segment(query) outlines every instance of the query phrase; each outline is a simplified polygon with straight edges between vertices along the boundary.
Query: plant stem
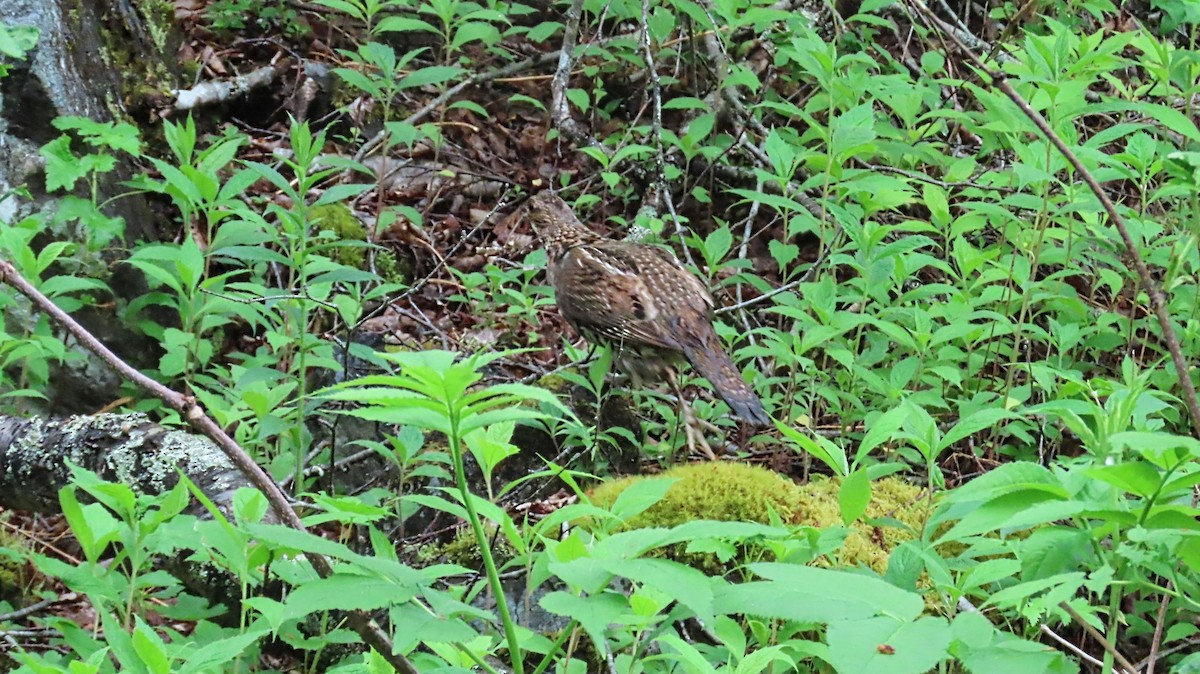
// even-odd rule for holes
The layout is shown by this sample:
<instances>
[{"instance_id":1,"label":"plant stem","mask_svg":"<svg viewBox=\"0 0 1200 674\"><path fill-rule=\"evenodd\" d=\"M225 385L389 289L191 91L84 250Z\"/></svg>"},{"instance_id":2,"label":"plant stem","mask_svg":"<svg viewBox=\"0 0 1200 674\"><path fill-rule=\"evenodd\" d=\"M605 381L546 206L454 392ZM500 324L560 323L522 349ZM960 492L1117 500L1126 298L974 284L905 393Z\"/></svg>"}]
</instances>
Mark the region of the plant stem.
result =
<instances>
[{"instance_id":1,"label":"plant stem","mask_svg":"<svg viewBox=\"0 0 1200 674\"><path fill-rule=\"evenodd\" d=\"M501 617L508 646L513 674L523 674L523 660L516 631L488 541L481 522L472 500L473 495L467 485L457 410L451 409L451 431L449 441L457 485L483 560L487 577Z\"/></svg>"}]
</instances>

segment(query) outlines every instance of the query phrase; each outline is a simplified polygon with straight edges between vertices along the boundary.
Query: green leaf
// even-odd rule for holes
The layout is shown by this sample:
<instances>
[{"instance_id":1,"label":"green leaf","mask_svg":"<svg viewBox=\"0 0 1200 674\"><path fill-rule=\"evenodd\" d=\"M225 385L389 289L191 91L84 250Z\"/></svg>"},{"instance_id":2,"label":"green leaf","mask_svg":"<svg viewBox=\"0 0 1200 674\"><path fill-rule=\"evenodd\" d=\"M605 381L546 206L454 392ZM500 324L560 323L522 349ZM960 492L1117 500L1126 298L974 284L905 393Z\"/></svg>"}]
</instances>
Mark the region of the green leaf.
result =
<instances>
[{"instance_id":1,"label":"green leaf","mask_svg":"<svg viewBox=\"0 0 1200 674\"><path fill-rule=\"evenodd\" d=\"M151 674L168 674L172 671L170 659L166 652L166 645L153 629L142 620L140 616L136 616L136 624L133 631L131 640L132 646L143 664Z\"/></svg>"},{"instance_id":2,"label":"green leaf","mask_svg":"<svg viewBox=\"0 0 1200 674\"><path fill-rule=\"evenodd\" d=\"M1036 672L1047 674L1078 674L1078 667L1071 659L1041 643L1023 640L998 630L978 612L961 612L954 620L951 627L955 640L950 649L970 674L1011 674L1015 672Z\"/></svg>"},{"instance_id":3,"label":"green leaf","mask_svg":"<svg viewBox=\"0 0 1200 674\"><path fill-rule=\"evenodd\" d=\"M407 425L448 434L451 429L449 420L443 410L431 409L425 406L428 402L415 399L404 406L363 408L338 411L341 413L371 421L403 426Z\"/></svg>"},{"instance_id":4,"label":"green leaf","mask_svg":"<svg viewBox=\"0 0 1200 674\"><path fill-rule=\"evenodd\" d=\"M714 608L713 581L703 573L691 567L670 560L647 558L621 560L601 560L604 567L611 573L654 588L692 610L699 620L706 624L712 624L715 615Z\"/></svg>"},{"instance_id":5,"label":"green leaf","mask_svg":"<svg viewBox=\"0 0 1200 674\"><path fill-rule=\"evenodd\" d=\"M1069 597L1083 585L1086 573L1080 572L1060 574L1044 578L1039 578L1009 586L990 596L981 608L988 606L994 606L1002 608L1011 608L1025 604L1031 598L1048 591L1055 591Z\"/></svg>"},{"instance_id":6,"label":"green leaf","mask_svg":"<svg viewBox=\"0 0 1200 674\"><path fill-rule=\"evenodd\" d=\"M920 595L902 590L879 579L855 573L776 563L754 563L747 566L751 571L768 579L720 587L715 590L715 610L721 614L742 613L753 616L810 622L831 623L844 620L860 620L887 614L901 620L915 620L921 613L925 605Z\"/></svg>"},{"instance_id":7,"label":"green leaf","mask_svg":"<svg viewBox=\"0 0 1200 674\"><path fill-rule=\"evenodd\" d=\"M868 102L851 109L834 118L831 124L830 154L843 161L857 155L867 154L874 151L874 141L876 137L874 122L874 109L872 104Z\"/></svg>"},{"instance_id":8,"label":"green leaf","mask_svg":"<svg viewBox=\"0 0 1200 674\"><path fill-rule=\"evenodd\" d=\"M833 471L835 475L844 476L850 472L846 455L840 447L821 435L810 436L794 429L776 419L775 424L785 438L821 461Z\"/></svg>"},{"instance_id":9,"label":"green leaf","mask_svg":"<svg viewBox=\"0 0 1200 674\"><path fill-rule=\"evenodd\" d=\"M104 609L101 615L105 639L121 666L120 671L124 674L151 674L134 647L131 637L113 614Z\"/></svg>"},{"instance_id":10,"label":"green leaf","mask_svg":"<svg viewBox=\"0 0 1200 674\"><path fill-rule=\"evenodd\" d=\"M417 570L393 560L357 554L344 545L307 532L276 525L251 524L244 526L245 531L257 540L274 546L306 552L313 552L337 559L343 560L362 570L375 574L379 579L396 585L401 588L414 587L431 580L428 569Z\"/></svg>"},{"instance_id":11,"label":"green leaf","mask_svg":"<svg viewBox=\"0 0 1200 674\"><path fill-rule=\"evenodd\" d=\"M1155 103L1137 102L1129 106L1135 111L1153 118L1169 130L1183 136L1194 143L1200 143L1200 132L1195 124L1188 116L1172 107Z\"/></svg>"},{"instance_id":12,"label":"green leaf","mask_svg":"<svg viewBox=\"0 0 1200 674\"><path fill-rule=\"evenodd\" d=\"M1036 529L1027 538L1016 543L1017 553L1020 563L1022 580L1029 581L1087 568L1093 560L1094 555L1091 538L1087 531L1071 527L1052 526Z\"/></svg>"},{"instance_id":13,"label":"green leaf","mask_svg":"<svg viewBox=\"0 0 1200 674\"><path fill-rule=\"evenodd\" d=\"M798 671L797 663L788 653L784 646L770 646L765 648L761 648L747 655L737 666L734 674L758 674L765 671ZM777 662L783 662L785 667L779 668L772 667Z\"/></svg>"},{"instance_id":14,"label":"green leaf","mask_svg":"<svg viewBox=\"0 0 1200 674\"><path fill-rule=\"evenodd\" d=\"M0 54L16 60L24 59L27 53L36 45L40 32L38 28L30 26L10 26L0 21Z\"/></svg>"},{"instance_id":15,"label":"green leaf","mask_svg":"<svg viewBox=\"0 0 1200 674\"><path fill-rule=\"evenodd\" d=\"M469 100L461 100L455 102L448 106L447 110L461 109L468 110L481 118L485 119L489 117L487 110L477 103Z\"/></svg>"},{"instance_id":16,"label":"green leaf","mask_svg":"<svg viewBox=\"0 0 1200 674\"><path fill-rule=\"evenodd\" d=\"M61 509L75 537L89 562L95 563L107 545L116 538L119 526L118 522L102 505L93 503L83 506L77 500L74 486L67 486L58 491Z\"/></svg>"},{"instance_id":17,"label":"green leaf","mask_svg":"<svg viewBox=\"0 0 1200 674\"><path fill-rule=\"evenodd\" d=\"M699 98L687 96L681 96L672 98L663 102L662 110L679 109L689 109L708 110L709 105Z\"/></svg>"},{"instance_id":18,"label":"green leaf","mask_svg":"<svg viewBox=\"0 0 1200 674\"><path fill-rule=\"evenodd\" d=\"M439 85L458 77L467 72L462 68L455 66L430 66L415 71L400 80L397 86L401 89L415 88L430 85Z\"/></svg>"},{"instance_id":19,"label":"green leaf","mask_svg":"<svg viewBox=\"0 0 1200 674\"><path fill-rule=\"evenodd\" d=\"M266 626L253 626L246 631L228 638L210 640L190 653L182 665L177 667L177 674L199 674L212 671L219 666L235 661L249 651L263 638L272 631Z\"/></svg>"},{"instance_id":20,"label":"green leaf","mask_svg":"<svg viewBox=\"0 0 1200 674\"><path fill-rule=\"evenodd\" d=\"M951 641L951 629L943 617L924 616L914 622L902 621L892 617L880 617L857 620L838 621L829 625L826 638L829 648L830 662L839 674L872 674L880 672L891 674L921 674L934 670L938 663L949 657L947 649Z\"/></svg>"},{"instance_id":21,"label":"green leaf","mask_svg":"<svg viewBox=\"0 0 1200 674\"><path fill-rule=\"evenodd\" d=\"M985 501L1010 494L1017 490L1039 490L1060 498L1067 498L1071 495L1063 486L1058 477L1048 469L1035 463L1024 461L1016 461L1001 465L979 477L964 484L947 495L947 502Z\"/></svg>"},{"instance_id":22,"label":"green leaf","mask_svg":"<svg viewBox=\"0 0 1200 674\"><path fill-rule=\"evenodd\" d=\"M657 638L655 642L666 646L667 650L663 654L650 659L662 659L681 665L681 669L691 674L712 674L717 671L700 652L696 647L672 633L668 632Z\"/></svg>"},{"instance_id":23,"label":"green leaf","mask_svg":"<svg viewBox=\"0 0 1200 674\"><path fill-rule=\"evenodd\" d=\"M654 478L636 481L620 493L611 508L612 513L623 522L627 522L662 500L673 484L679 480L676 478Z\"/></svg>"},{"instance_id":24,"label":"green leaf","mask_svg":"<svg viewBox=\"0 0 1200 674\"><path fill-rule=\"evenodd\" d=\"M871 483L867 471L860 468L844 478L839 488L838 496L843 523L848 526L860 518L869 504L871 495Z\"/></svg>"},{"instance_id":25,"label":"green leaf","mask_svg":"<svg viewBox=\"0 0 1200 674\"><path fill-rule=\"evenodd\" d=\"M375 185L363 184L338 184L332 186L325 190L317 200L311 206L318 206L350 200L375 187Z\"/></svg>"},{"instance_id":26,"label":"green leaf","mask_svg":"<svg viewBox=\"0 0 1200 674\"><path fill-rule=\"evenodd\" d=\"M386 579L348 574L335 574L328 577L307 582L292 591L285 602L286 618L298 618L315 612L333 610L373 610L409 601L417 594L419 587L411 584L400 584Z\"/></svg>"},{"instance_id":27,"label":"green leaf","mask_svg":"<svg viewBox=\"0 0 1200 674\"><path fill-rule=\"evenodd\" d=\"M336 11L344 13L361 21L366 21L367 17L363 12L361 7L356 3L345 0L314 0L315 4L327 7Z\"/></svg>"},{"instance_id":28,"label":"green leaf","mask_svg":"<svg viewBox=\"0 0 1200 674\"><path fill-rule=\"evenodd\" d=\"M1004 420L1015 418L1016 415L1002 408L986 408L977 410L966 417L962 417L945 435L941 440L938 447L938 453L943 450L979 431L989 428Z\"/></svg>"},{"instance_id":29,"label":"green leaf","mask_svg":"<svg viewBox=\"0 0 1200 674\"><path fill-rule=\"evenodd\" d=\"M1086 510L1085 504L1072 500L1061 500L1041 490L1035 489L1020 489L980 504L975 504L967 514L938 540L944 542L996 531L1015 531L1071 517Z\"/></svg>"},{"instance_id":30,"label":"green leaf","mask_svg":"<svg viewBox=\"0 0 1200 674\"><path fill-rule=\"evenodd\" d=\"M807 212L805 208L798 202L787 197L768 193L763 193L745 189L732 189L728 192L741 196L748 201L761 203L771 207L781 213Z\"/></svg>"},{"instance_id":31,"label":"green leaf","mask_svg":"<svg viewBox=\"0 0 1200 674\"><path fill-rule=\"evenodd\" d=\"M524 103L532 106L540 110L545 110L544 104L539 100L523 94L514 94L509 97L509 103Z\"/></svg>"},{"instance_id":32,"label":"green leaf","mask_svg":"<svg viewBox=\"0 0 1200 674\"><path fill-rule=\"evenodd\" d=\"M499 30L490 23L480 22L466 22L459 27L450 43L450 51L457 51L467 44L478 41L491 46L500 40Z\"/></svg>"},{"instance_id":33,"label":"green leaf","mask_svg":"<svg viewBox=\"0 0 1200 674\"><path fill-rule=\"evenodd\" d=\"M580 110L581 113L587 113L590 108L590 98L586 90L575 88L570 88L565 92L566 97L570 103Z\"/></svg>"},{"instance_id":34,"label":"green leaf","mask_svg":"<svg viewBox=\"0 0 1200 674\"><path fill-rule=\"evenodd\" d=\"M704 241L704 247L705 257L711 271L715 271L720 262L728 253L732 246L733 236L727 224L716 229L707 236Z\"/></svg>"},{"instance_id":35,"label":"green leaf","mask_svg":"<svg viewBox=\"0 0 1200 674\"><path fill-rule=\"evenodd\" d=\"M548 39L556 33L563 27L561 22L553 21L544 21L529 29L526 34L529 40L533 42L543 42Z\"/></svg>"},{"instance_id":36,"label":"green leaf","mask_svg":"<svg viewBox=\"0 0 1200 674\"><path fill-rule=\"evenodd\" d=\"M397 642L393 645L402 649L407 646L422 643L445 643L468 642L479 634L460 618L440 615L415 602L409 602L393 606L390 611L390 623Z\"/></svg>"},{"instance_id":37,"label":"green leaf","mask_svg":"<svg viewBox=\"0 0 1200 674\"><path fill-rule=\"evenodd\" d=\"M1088 475L1112 485L1123 491L1143 497L1149 497L1157 493L1164 477L1163 473L1146 462L1136 460L1114 465L1098 466L1087 470Z\"/></svg>"},{"instance_id":38,"label":"green leaf","mask_svg":"<svg viewBox=\"0 0 1200 674\"><path fill-rule=\"evenodd\" d=\"M1004 558L986 560L970 567L960 580L959 587L966 593L970 593L987 585L998 581L1002 581L1015 576L1020 572L1020 563L1013 559Z\"/></svg>"},{"instance_id":39,"label":"green leaf","mask_svg":"<svg viewBox=\"0 0 1200 674\"><path fill-rule=\"evenodd\" d=\"M486 475L489 479L493 470L505 459L516 454L521 450L511 443L512 434L516 424L512 420L488 425L464 434L464 440L469 450Z\"/></svg>"},{"instance_id":40,"label":"green leaf","mask_svg":"<svg viewBox=\"0 0 1200 674\"><path fill-rule=\"evenodd\" d=\"M549 612L576 620L583 626L594 644L607 644L606 631L609 624L617 623L620 616L629 611L629 599L615 593L605 591L593 596L578 596L560 591L555 591L549 593L540 599L538 604Z\"/></svg>"},{"instance_id":41,"label":"green leaf","mask_svg":"<svg viewBox=\"0 0 1200 674\"><path fill-rule=\"evenodd\" d=\"M855 465L861 463L871 450L883 442L895 438L908 415L908 410L905 406L901 405L893 408L872 421L863 437L855 456Z\"/></svg>"},{"instance_id":42,"label":"green leaf","mask_svg":"<svg viewBox=\"0 0 1200 674\"><path fill-rule=\"evenodd\" d=\"M46 191L50 192L73 189L77 181L87 175L89 168L70 151L70 138L64 135L44 145L39 152L45 160Z\"/></svg>"}]
</instances>

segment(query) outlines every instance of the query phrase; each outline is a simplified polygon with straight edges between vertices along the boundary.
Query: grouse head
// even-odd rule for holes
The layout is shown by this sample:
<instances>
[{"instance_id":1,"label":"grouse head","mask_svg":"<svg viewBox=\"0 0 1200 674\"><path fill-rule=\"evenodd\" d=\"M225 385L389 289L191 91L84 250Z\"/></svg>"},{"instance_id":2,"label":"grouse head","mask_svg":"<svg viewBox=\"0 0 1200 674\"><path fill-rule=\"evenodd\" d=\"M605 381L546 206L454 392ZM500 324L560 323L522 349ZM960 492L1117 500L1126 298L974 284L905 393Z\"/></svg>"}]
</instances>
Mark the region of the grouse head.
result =
<instances>
[{"instance_id":1,"label":"grouse head","mask_svg":"<svg viewBox=\"0 0 1200 674\"><path fill-rule=\"evenodd\" d=\"M578 219L569 205L548 189L530 197L528 204L529 218L536 234L546 249L549 260L553 262L559 260L566 250L579 245L598 241L601 237L584 226Z\"/></svg>"}]
</instances>

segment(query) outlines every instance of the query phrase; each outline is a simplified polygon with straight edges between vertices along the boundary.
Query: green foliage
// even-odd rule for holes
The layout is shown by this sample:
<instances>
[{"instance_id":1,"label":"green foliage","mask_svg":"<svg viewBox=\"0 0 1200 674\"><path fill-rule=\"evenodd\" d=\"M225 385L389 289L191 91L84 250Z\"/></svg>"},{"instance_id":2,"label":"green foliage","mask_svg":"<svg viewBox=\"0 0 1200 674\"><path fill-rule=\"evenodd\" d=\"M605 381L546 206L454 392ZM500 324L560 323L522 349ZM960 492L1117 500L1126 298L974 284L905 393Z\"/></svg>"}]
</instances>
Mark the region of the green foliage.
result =
<instances>
[{"instance_id":1,"label":"green foliage","mask_svg":"<svg viewBox=\"0 0 1200 674\"><path fill-rule=\"evenodd\" d=\"M260 30L277 31L289 37L299 37L310 32L308 26L301 22L300 14L284 0L267 1L257 0L215 0L206 8L206 17L211 27L217 31L240 31L252 28Z\"/></svg>"},{"instance_id":2,"label":"green foliage","mask_svg":"<svg viewBox=\"0 0 1200 674\"><path fill-rule=\"evenodd\" d=\"M246 138L231 133L200 149L193 121L178 125L167 123L165 136L175 161L153 160L162 178L141 177L136 185L166 195L199 233L178 243L141 246L127 261L145 274L156 291L133 301L126 310L127 316L164 346L158 373L185 381L221 424L236 424L239 443L263 453L280 479L301 474L306 466L310 438L301 420L309 409L306 377L298 375L316 367L336 372L342 368L333 342L307 332L312 324L352 326L363 316L363 304L394 289L358 264L365 251L361 227L330 215L350 213L336 203L368 188L364 185L341 185L327 190L309 208L307 193L338 169L316 169L325 137L310 135L305 124L292 127L293 159L283 164L290 176L269 165L250 162L238 169L233 160ZM262 347L231 362L216 360L219 347L239 331L248 329L260 335ZM272 185L286 196L292 207L269 204L263 213L245 202L242 193L259 180ZM177 315L177 325L164 325L150 317L152 309Z\"/></svg>"},{"instance_id":3,"label":"green foliage","mask_svg":"<svg viewBox=\"0 0 1200 674\"><path fill-rule=\"evenodd\" d=\"M0 253L34 287L67 311L75 311L108 296L107 270L96 271L99 257L67 241L55 241L40 246L37 237L48 228L45 218L40 214L25 218L15 223L0 222ZM64 364L80 362L83 355L70 350L55 332L48 318L31 314L30 304L26 299L11 293L0 293L0 310L8 319L0 327L0 398L7 399L6 410L24 411L24 399L45 399L54 368ZM93 278L90 273L99 273L101 278Z\"/></svg>"},{"instance_id":4,"label":"green foliage","mask_svg":"<svg viewBox=\"0 0 1200 674\"><path fill-rule=\"evenodd\" d=\"M528 549L509 516L489 502L480 500L469 489L464 460L467 447L486 476L490 496L491 476L497 464L517 451L509 444L514 422L539 419L542 415L531 408L519 404L523 399L538 400L569 414L553 396L544 390L519 384L501 384L477 390L471 388L481 380L480 368L504 354L477 355L461 360L451 352L428 351L415 353L388 354L388 359L398 366L396 375L363 377L326 394L331 399L357 402L365 406L347 413L372 421L414 426L444 434L447 439L458 489L457 503L434 497L426 497L425 504L468 519L476 542L488 541L480 516L481 509L509 538L509 542L521 550ZM523 672L523 643L511 614L490 545L479 545L490 589L495 598L513 672Z\"/></svg>"},{"instance_id":5,"label":"green foliage","mask_svg":"<svg viewBox=\"0 0 1200 674\"><path fill-rule=\"evenodd\" d=\"M40 32L37 28L28 26L11 26L4 22L0 22L0 56L4 57L4 61L0 61L0 79L10 74L11 66L6 62L8 59L21 60L25 58L30 50L36 45Z\"/></svg>"},{"instance_id":6,"label":"green foliage","mask_svg":"<svg viewBox=\"0 0 1200 674\"><path fill-rule=\"evenodd\" d=\"M83 181L87 187L86 198L69 193L61 198L53 219L48 222L52 228L59 229L77 222L78 230L73 239L82 243L84 252L95 253L123 235L125 224L121 218L105 216L99 201L99 180L117 167L117 153L140 157L141 147L137 129L130 124L109 122L99 123L83 117L60 117L53 121L54 126L64 133L41 148L41 154L45 162L46 189L51 192L57 191L74 192L79 182ZM78 152L80 144L91 147L89 152Z\"/></svg>"},{"instance_id":7,"label":"green foliage","mask_svg":"<svg viewBox=\"0 0 1200 674\"><path fill-rule=\"evenodd\" d=\"M262 523L262 497L241 495L232 514L201 521L179 514L186 494L136 495L80 471L61 499L84 562L17 553L97 607L92 627L47 616L55 650L17 654L24 672L247 671L268 637L296 649L311 670L351 635L339 622L346 609L380 610L398 648L423 671L484 668L497 656L515 671L726 672L1078 671L1042 632L1072 630L1072 611L1122 649L1144 653L1161 629L1160 671L1194 669L1200 551L1194 492L1199 455L1158 325L1116 233L1075 171L1009 98L979 81L923 24L903 28L923 49L890 51L898 18L868 1L828 40L809 16L746 0L587 1L564 112L586 123L597 141L536 174L588 191L580 205L654 231L692 259L721 306L769 294L746 312L720 313L717 329L780 423L745 443L752 452L793 453L833 476L798 487L776 474L725 463L671 469L662 478L618 481L537 521L520 523L498 502L521 485L499 477L523 424L548 428L566 456L624 445L651 448L669 432L649 421L637 432L582 423L562 406L563 382L581 388L592 419L601 419L610 356L543 379L540 387L488 383L496 371L527 354L497 351L568 342L538 330L551 299L538 277L542 253L456 272L447 305L478 320L457 346L492 352L463 357L445 351L380 355L340 337L413 278L378 257L346 202L380 185L347 184L342 177L391 171L325 154L326 136L296 122L277 157L242 160L250 140L238 131L205 138L190 119L162 126L168 156L145 158L154 171L131 181L175 207L181 223L173 243L138 244L127 260L152 286L122 314L163 347L153 376L186 388L274 473L302 491L306 466L331 456L313 445L308 428L340 411L388 428L386 439L359 443L387 460L405 487L429 478L435 486L359 496L311 494L305 523L354 533L370 549ZM1195 2L1159 2L1159 27L1106 30L1111 3L1089 0L1015 21L1013 3L992 5L990 18L1015 27L994 45L1007 58L991 62L1114 196L1138 251L1162 287L1185 354L1195 354L1200 130L1178 103L1196 97ZM440 157L487 136L450 113L504 125L551 108L546 92L515 80L491 82L496 97L428 102L532 43L552 46L563 31L562 15L500 0L315 0L364 24L360 41L338 44L337 78L384 132L381 151ZM67 310L107 301L105 257L124 241L124 223L103 216L97 187L122 158L143 153L132 126L66 118L44 150L47 190L66 193L57 210L0 223L0 254ZM0 386L14 400L39 395L69 351L17 296L1 293ZM432 507L471 524L456 546L476 546L483 579L452 563L414 569L399 561L387 520ZM155 564L183 549L235 577L241 610L232 628ZM219 0L206 9L214 27L244 30L246 18L295 36L305 26L289 4ZM537 635L518 626L499 578L520 571L540 593L536 604L568 622L558 635ZM376 213L375 233L404 217L430 248L441 240L434 208L449 195L432 191ZM683 238L665 212L622 218L620 200L642 199L653 178L671 185ZM24 59L37 35L0 26L0 55ZM379 374L312 391L341 377L351 355L380 368ZM344 657L337 667L387 671L378 654ZM319 552L334 559L335 575L319 580L304 555ZM674 405L655 397L637 409L671 425ZM552 476L583 493L570 466L551 465L528 480ZM267 570L291 587L283 599L262 594ZM162 618L195 621L195 649ZM698 402L696 412L733 430L720 405ZM647 52L656 58L657 85L645 73ZM482 475L477 494L466 487L468 470ZM491 593L495 613L473 599Z\"/></svg>"},{"instance_id":8,"label":"green foliage","mask_svg":"<svg viewBox=\"0 0 1200 674\"><path fill-rule=\"evenodd\" d=\"M0 613L7 613L14 607L21 607L30 603L40 585L26 562L26 558L30 551L26 542L5 529L0 529ZM0 620L0 625L5 624Z\"/></svg>"},{"instance_id":9,"label":"green foliage","mask_svg":"<svg viewBox=\"0 0 1200 674\"><path fill-rule=\"evenodd\" d=\"M554 302L544 285L534 279L542 265L537 262L545 258L542 251L529 255L522 266L510 268L503 268L493 263L488 263L482 271L474 272L452 271L462 286L462 291L454 294L450 299L461 303L472 311L490 317L489 324L504 332L502 346L523 347L535 342L539 336L530 328L535 325L538 314Z\"/></svg>"}]
</instances>

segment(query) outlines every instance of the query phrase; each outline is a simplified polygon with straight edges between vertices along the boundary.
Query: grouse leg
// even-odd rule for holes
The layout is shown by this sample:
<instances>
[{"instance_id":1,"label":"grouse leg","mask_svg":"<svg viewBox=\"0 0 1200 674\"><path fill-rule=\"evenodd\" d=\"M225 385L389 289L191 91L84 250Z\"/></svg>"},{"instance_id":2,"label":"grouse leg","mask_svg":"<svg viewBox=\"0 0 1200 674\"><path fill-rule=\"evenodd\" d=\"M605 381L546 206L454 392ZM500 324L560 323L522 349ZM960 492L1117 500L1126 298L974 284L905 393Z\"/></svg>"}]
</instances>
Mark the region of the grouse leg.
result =
<instances>
[{"instance_id":1,"label":"grouse leg","mask_svg":"<svg viewBox=\"0 0 1200 674\"><path fill-rule=\"evenodd\" d=\"M701 426L714 432L718 430L714 425L695 416L690 404L684 397L675 372L671 369L668 373L669 380L677 401L677 418L682 418L689 453L695 453L698 445L704 455L710 460L716 460L716 456L706 440Z\"/></svg>"}]
</instances>

